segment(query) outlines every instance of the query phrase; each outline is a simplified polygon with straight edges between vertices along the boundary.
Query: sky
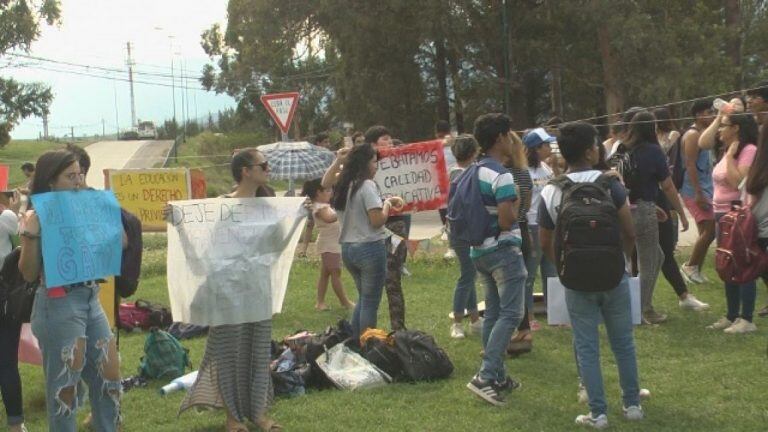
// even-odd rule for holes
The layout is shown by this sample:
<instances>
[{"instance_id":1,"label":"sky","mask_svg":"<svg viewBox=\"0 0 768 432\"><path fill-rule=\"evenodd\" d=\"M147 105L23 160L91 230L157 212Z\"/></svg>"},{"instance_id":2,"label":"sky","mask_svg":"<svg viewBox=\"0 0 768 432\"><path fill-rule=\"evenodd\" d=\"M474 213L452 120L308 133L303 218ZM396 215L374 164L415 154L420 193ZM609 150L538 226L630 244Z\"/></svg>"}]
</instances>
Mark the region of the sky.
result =
<instances>
[{"instance_id":1,"label":"sky","mask_svg":"<svg viewBox=\"0 0 768 432\"><path fill-rule=\"evenodd\" d=\"M230 97L200 90L199 82L190 78L200 76L203 65L210 62L200 45L201 33L216 22L226 28L226 0L61 0L61 24L54 26L42 25L40 38L32 44L30 56L100 68L119 69L124 72L111 72L4 55L3 61L13 59L12 65L0 70L0 74L24 82L40 82L50 85L55 95L49 118L49 133L57 136L68 135L73 125L75 136L101 134L103 126L107 134L113 134L117 129L124 130L131 126L130 86L128 82L59 72L66 70L127 80L126 43L130 41L134 68L134 85L136 117L141 120L151 120L158 124L173 116L173 81L176 87L176 119L182 121L181 62L187 78L188 118L207 118L208 113L235 106L235 101ZM20 122L11 133L14 139L37 138L43 129L41 118L33 117ZM170 78L172 58L175 80ZM162 86L146 84L139 81L163 84Z\"/></svg>"}]
</instances>

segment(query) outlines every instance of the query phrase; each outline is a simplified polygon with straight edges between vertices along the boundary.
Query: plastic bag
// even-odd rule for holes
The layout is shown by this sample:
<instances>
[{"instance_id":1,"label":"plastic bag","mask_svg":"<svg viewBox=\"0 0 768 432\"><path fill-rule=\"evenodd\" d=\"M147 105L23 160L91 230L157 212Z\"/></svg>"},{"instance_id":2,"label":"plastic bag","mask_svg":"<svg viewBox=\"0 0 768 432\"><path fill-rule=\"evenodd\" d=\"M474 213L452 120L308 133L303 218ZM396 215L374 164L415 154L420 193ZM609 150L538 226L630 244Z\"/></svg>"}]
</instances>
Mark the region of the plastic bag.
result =
<instances>
[{"instance_id":1,"label":"plastic bag","mask_svg":"<svg viewBox=\"0 0 768 432\"><path fill-rule=\"evenodd\" d=\"M324 354L317 358L317 363L320 368L333 383L339 388L345 390L355 390L382 386L392 381L391 377L370 362L341 343L327 350Z\"/></svg>"}]
</instances>

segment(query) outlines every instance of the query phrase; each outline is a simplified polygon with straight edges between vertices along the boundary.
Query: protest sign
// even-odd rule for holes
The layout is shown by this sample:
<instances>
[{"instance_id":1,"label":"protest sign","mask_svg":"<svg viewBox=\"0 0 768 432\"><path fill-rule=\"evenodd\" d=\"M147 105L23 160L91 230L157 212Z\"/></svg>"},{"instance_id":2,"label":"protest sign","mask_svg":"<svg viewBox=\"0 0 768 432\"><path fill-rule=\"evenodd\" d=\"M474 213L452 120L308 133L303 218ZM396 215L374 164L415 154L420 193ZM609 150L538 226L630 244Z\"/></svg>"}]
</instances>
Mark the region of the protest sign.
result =
<instances>
[{"instance_id":1,"label":"protest sign","mask_svg":"<svg viewBox=\"0 0 768 432\"><path fill-rule=\"evenodd\" d=\"M379 158L376 174L374 180L377 183L384 199L395 195L403 198L405 205L402 212L431 210L438 209L447 203L449 183L444 156L442 140L434 140L378 150Z\"/></svg>"},{"instance_id":2,"label":"protest sign","mask_svg":"<svg viewBox=\"0 0 768 432\"><path fill-rule=\"evenodd\" d=\"M85 190L52 192L32 195L31 199L41 224L41 228L45 283L48 288L88 281L120 274L123 231L119 205L112 191Z\"/></svg>"},{"instance_id":3,"label":"protest sign","mask_svg":"<svg viewBox=\"0 0 768 432\"><path fill-rule=\"evenodd\" d=\"M565 289L558 277L551 277L547 279L547 319L549 325L570 325L570 319L565 300ZM641 321L640 304L640 286L638 277L631 277L629 280L631 311L632 321L634 325L640 325ZM602 316L598 321L602 323Z\"/></svg>"},{"instance_id":4,"label":"protest sign","mask_svg":"<svg viewBox=\"0 0 768 432\"><path fill-rule=\"evenodd\" d=\"M191 324L215 326L262 321L281 311L294 254L306 220L306 212L303 207L304 198L221 198L170 202L172 210L168 228L167 278L172 313L175 320Z\"/></svg>"},{"instance_id":5,"label":"protest sign","mask_svg":"<svg viewBox=\"0 0 768 432\"><path fill-rule=\"evenodd\" d=\"M7 190L8 188L9 174L9 166L4 164L0 164L0 190Z\"/></svg>"},{"instance_id":6,"label":"protest sign","mask_svg":"<svg viewBox=\"0 0 768 432\"><path fill-rule=\"evenodd\" d=\"M114 192L121 206L141 219L143 231L163 231L167 228L163 218L162 210L166 202L189 199L191 195L190 176L187 168L163 168L159 169L137 169L105 170L105 185Z\"/></svg>"}]
</instances>

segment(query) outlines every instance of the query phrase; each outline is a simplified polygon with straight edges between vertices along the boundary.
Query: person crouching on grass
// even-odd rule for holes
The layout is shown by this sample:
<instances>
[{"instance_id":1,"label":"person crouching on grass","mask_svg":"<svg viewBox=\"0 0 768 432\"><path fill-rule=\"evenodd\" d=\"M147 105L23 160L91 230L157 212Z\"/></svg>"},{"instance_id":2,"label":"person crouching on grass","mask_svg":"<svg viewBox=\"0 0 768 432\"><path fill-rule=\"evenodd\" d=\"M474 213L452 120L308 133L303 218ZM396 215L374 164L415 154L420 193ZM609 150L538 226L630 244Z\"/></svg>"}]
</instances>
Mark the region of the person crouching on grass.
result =
<instances>
[{"instance_id":1,"label":"person crouching on grass","mask_svg":"<svg viewBox=\"0 0 768 432\"><path fill-rule=\"evenodd\" d=\"M318 236L316 242L317 251L321 258L320 276L317 283L317 300L315 308L320 311L330 310L324 301L329 278L333 289L341 304L347 310L355 307L354 303L350 302L346 295L341 279L341 247L339 243L340 227L337 214L330 206L330 199L333 193L333 189L321 187L321 178L305 182L303 186L302 195L308 197L312 202L311 213L318 231Z\"/></svg>"},{"instance_id":2,"label":"person crouching on grass","mask_svg":"<svg viewBox=\"0 0 768 432\"><path fill-rule=\"evenodd\" d=\"M645 416L640 404L640 393L631 312L628 276L623 268L615 268L618 273L624 273L617 287L604 291L582 291L565 288L565 301L571 321L578 368L588 395L590 414L576 416L575 423L603 430L608 426L607 412L599 354L599 323L602 316L618 369L623 401L623 414L629 420L641 420ZM575 183L599 182L602 172L592 168L600 159L597 138L597 131L592 125L582 122L566 124L560 128L558 143L562 154L569 166L566 176ZM562 206L563 190L554 184L548 184L541 192L542 199L538 211L538 220L540 240L543 251L552 262L557 262L555 251L555 233ZM624 256L631 256L635 240L635 232L625 190L618 178L609 179L610 188L607 192L617 212L620 243ZM626 268L625 260L618 258L615 264ZM600 262L605 272L611 272L607 262ZM563 263L560 278L567 271ZM568 247L575 246L572 239Z\"/></svg>"}]
</instances>

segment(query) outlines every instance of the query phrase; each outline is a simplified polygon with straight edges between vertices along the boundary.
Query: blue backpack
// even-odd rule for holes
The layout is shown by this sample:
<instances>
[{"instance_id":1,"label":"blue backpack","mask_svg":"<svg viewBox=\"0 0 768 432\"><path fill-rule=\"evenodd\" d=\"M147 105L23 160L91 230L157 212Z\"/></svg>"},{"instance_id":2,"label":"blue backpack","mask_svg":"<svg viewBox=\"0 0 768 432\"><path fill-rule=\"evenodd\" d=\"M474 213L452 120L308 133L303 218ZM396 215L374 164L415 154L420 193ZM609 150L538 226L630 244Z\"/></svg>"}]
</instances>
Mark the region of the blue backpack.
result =
<instances>
[{"instance_id":1,"label":"blue backpack","mask_svg":"<svg viewBox=\"0 0 768 432\"><path fill-rule=\"evenodd\" d=\"M480 246L487 237L497 237L500 232L495 223L495 216L491 215L487 210L481 194L478 174L480 167L484 165L486 161L479 161L471 165L450 185L447 215L451 236L458 241L468 243L472 246Z\"/></svg>"}]
</instances>

